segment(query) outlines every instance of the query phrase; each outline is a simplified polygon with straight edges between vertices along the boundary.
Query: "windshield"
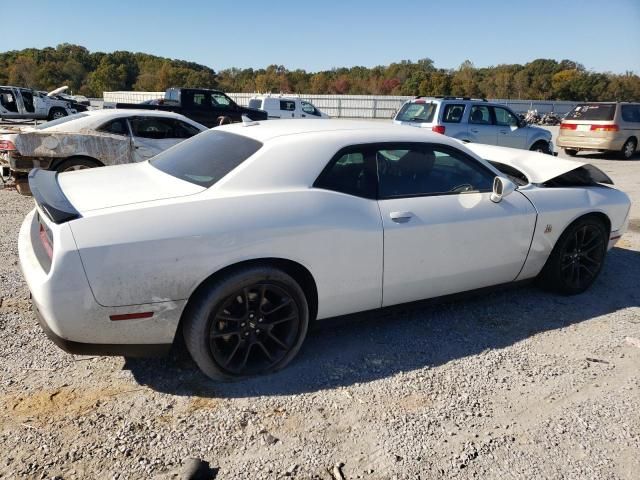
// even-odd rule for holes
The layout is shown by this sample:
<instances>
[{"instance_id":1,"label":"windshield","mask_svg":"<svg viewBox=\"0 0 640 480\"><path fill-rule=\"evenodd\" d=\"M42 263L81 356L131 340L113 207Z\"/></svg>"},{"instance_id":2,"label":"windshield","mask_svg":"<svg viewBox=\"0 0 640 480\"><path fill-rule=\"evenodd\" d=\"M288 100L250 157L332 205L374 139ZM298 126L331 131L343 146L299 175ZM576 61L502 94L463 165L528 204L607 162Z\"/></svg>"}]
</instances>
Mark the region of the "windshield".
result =
<instances>
[{"instance_id":1,"label":"windshield","mask_svg":"<svg viewBox=\"0 0 640 480\"><path fill-rule=\"evenodd\" d=\"M404 104L396 117L396 120L407 122L422 122L429 123L433 121L434 115L437 107L437 103L415 103L413 102Z\"/></svg>"},{"instance_id":2,"label":"windshield","mask_svg":"<svg viewBox=\"0 0 640 480\"><path fill-rule=\"evenodd\" d=\"M59 125L88 116L86 113L79 113L71 115L43 123L35 127L36 130L42 130Z\"/></svg>"},{"instance_id":3,"label":"windshield","mask_svg":"<svg viewBox=\"0 0 640 480\"><path fill-rule=\"evenodd\" d=\"M566 117L567 120L578 120L601 121L606 121L615 119L614 118L616 104L582 104L575 107Z\"/></svg>"},{"instance_id":4,"label":"windshield","mask_svg":"<svg viewBox=\"0 0 640 480\"><path fill-rule=\"evenodd\" d=\"M260 149L263 144L251 138L227 132L212 130L208 130L185 141L159 154L150 161L151 165L168 174L191 183L208 188L221 179Z\"/></svg>"}]
</instances>

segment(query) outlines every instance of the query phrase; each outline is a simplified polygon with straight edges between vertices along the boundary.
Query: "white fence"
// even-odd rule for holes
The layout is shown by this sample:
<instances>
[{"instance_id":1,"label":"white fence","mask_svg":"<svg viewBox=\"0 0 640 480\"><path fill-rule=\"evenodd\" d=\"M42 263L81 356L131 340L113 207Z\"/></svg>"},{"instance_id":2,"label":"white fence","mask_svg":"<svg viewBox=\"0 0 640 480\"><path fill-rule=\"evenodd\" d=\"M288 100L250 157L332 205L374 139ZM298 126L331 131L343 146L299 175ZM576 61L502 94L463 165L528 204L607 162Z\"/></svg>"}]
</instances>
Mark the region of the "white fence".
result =
<instances>
[{"instance_id":1,"label":"white fence","mask_svg":"<svg viewBox=\"0 0 640 480\"><path fill-rule=\"evenodd\" d=\"M332 117L345 118L378 118L382 119L391 118L405 101L415 97L407 96L382 96L360 95L329 95L302 94L286 96L294 96L310 102ZM575 106L577 102L532 100L492 99L493 102L507 105L517 113L524 113L530 109L536 109L540 113L553 112L562 115L568 112ZM104 92L104 102L111 103L138 103L164 97L164 92ZM252 93L227 93L230 97L240 105L246 106L250 98L258 94Z\"/></svg>"}]
</instances>

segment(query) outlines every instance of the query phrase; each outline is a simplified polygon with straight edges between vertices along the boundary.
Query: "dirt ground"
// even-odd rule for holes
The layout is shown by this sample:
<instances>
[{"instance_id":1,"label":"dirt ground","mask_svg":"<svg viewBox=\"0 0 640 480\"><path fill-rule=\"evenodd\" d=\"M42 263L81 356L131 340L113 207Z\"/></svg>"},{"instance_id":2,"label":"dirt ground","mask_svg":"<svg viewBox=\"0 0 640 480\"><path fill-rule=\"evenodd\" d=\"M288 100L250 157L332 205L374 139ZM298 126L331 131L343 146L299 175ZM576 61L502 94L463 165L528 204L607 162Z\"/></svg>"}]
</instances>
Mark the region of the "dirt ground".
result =
<instances>
[{"instance_id":1,"label":"dirt ground","mask_svg":"<svg viewBox=\"0 0 640 480\"><path fill-rule=\"evenodd\" d=\"M606 265L596 284L582 296L560 297L526 286L451 303L409 305L348 319L324 321L311 333L300 355L286 370L270 376L220 385L205 378L180 347L165 359L138 360L115 357L84 357L65 354L49 341L38 326L17 263L17 233L23 217L32 207L32 200L0 189L0 463L0 478L110 479L115 478L179 478L189 457L209 462L211 479L303 478L387 479L475 478L636 479L640 470L640 158L630 161L579 155L606 171L633 199L630 230L608 256Z\"/></svg>"}]
</instances>

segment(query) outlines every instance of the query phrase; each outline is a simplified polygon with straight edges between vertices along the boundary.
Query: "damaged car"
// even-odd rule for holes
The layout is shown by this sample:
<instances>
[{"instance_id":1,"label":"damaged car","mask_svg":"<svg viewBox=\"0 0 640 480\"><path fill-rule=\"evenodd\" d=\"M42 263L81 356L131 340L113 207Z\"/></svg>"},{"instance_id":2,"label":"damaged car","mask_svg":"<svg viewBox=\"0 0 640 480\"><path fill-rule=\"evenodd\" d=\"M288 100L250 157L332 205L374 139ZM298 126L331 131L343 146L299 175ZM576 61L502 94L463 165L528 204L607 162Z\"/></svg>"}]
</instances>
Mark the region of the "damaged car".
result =
<instances>
[{"instance_id":1,"label":"damaged car","mask_svg":"<svg viewBox=\"0 0 640 480\"><path fill-rule=\"evenodd\" d=\"M544 288L565 295L582 293L597 280L609 251L627 229L631 200L595 167L538 153L470 144L424 130L371 122L336 120L283 120L226 125L209 130L141 163L61 174L35 169L28 175L36 206L23 222L19 238L20 264L43 330L59 347L76 354L149 355L166 353L180 334L197 365L212 379L226 379L273 372L287 365L298 353L312 321L525 280L536 280Z\"/></svg>"},{"instance_id":2,"label":"damaged car","mask_svg":"<svg viewBox=\"0 0 640 480\"><path fill-rule=\"evenodd\" d=\"M69 101L50 97L46 92L40 92L26 88L10 86L0 86L0 119L7 119L12 120L16 119L53 120L77 113Z\"/></svg>"},{"instance_id":3,"label":"damaged car","mask_svg":"<svg viewBox=\"0 0 640 480\"><path fill-rule=\"evenodd\" d=\"M4 134L0 131L0 164L5 182L13 182L20 193L29 194L27 175L31 169L38 168L60 172L127 163L144 161L166 149L207 129L208 128L183 116L172 112L129 110L95 110L81 113L17 131L6 130Z\"/></svg>"}]
</instances>

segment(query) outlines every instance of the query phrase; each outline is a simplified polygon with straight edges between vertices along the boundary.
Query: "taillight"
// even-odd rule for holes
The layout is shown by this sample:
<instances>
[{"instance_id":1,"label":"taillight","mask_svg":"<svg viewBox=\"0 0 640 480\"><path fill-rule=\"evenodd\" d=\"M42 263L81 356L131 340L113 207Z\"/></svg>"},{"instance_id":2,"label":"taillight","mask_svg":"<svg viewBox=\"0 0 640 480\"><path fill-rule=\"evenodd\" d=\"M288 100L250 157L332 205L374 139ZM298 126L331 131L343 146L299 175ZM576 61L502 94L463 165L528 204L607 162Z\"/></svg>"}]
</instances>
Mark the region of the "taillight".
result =
<instances>
[{"instance_id":1,"label":"taillight","mask_svg":"<svg viewBox=\"0 0 640 480\"><path fill-rule=\"evenodd\" d=\"M577 128L577 124L575 124L561 123L560 128L562 131L563 129L570 130L576 130Z\"/></svg>"},{"instance_id":2,"label":"taillight","mask_svg":"<svg viewBox=\"0 0 640 480\"><path fill-rule=\"evenodd\" d=\"M50 260L52 259L53 251L52 243L49 237L47 230L41 223L39 226L39 234L40 240L45 251Z\"/></svg>"},{"instance_id":3,"label":"taillight","mask_svg":"<svg viewBox=\"0 0 640 480\"><path fill-rule=\"evenodd\" d=\"M436 133L443 134L445 134L445 126L440 125L436 125L432 127L432 131Z\"/></svg>"},{"instance_id":4,"label":"taillight","mask_svg":"<svg viewBox=\"0 0 640 480\"><path fill-rule=\"evenodd\" d=\"M615 124L611 125L591 125L590 130L593 131L619 131L619 126Z\"/></svg>"},{"instance_id":5,"label":"taillight","mask_svg":"<svg viewBox=\"0 0 640 480\"><path fill-rule=\"evenodd\" d=\"M12 151L16 150L15 144L11 141L7 140L0 140L0 151L4 150L5 151Z\"/></svg>"}]
</instances>

